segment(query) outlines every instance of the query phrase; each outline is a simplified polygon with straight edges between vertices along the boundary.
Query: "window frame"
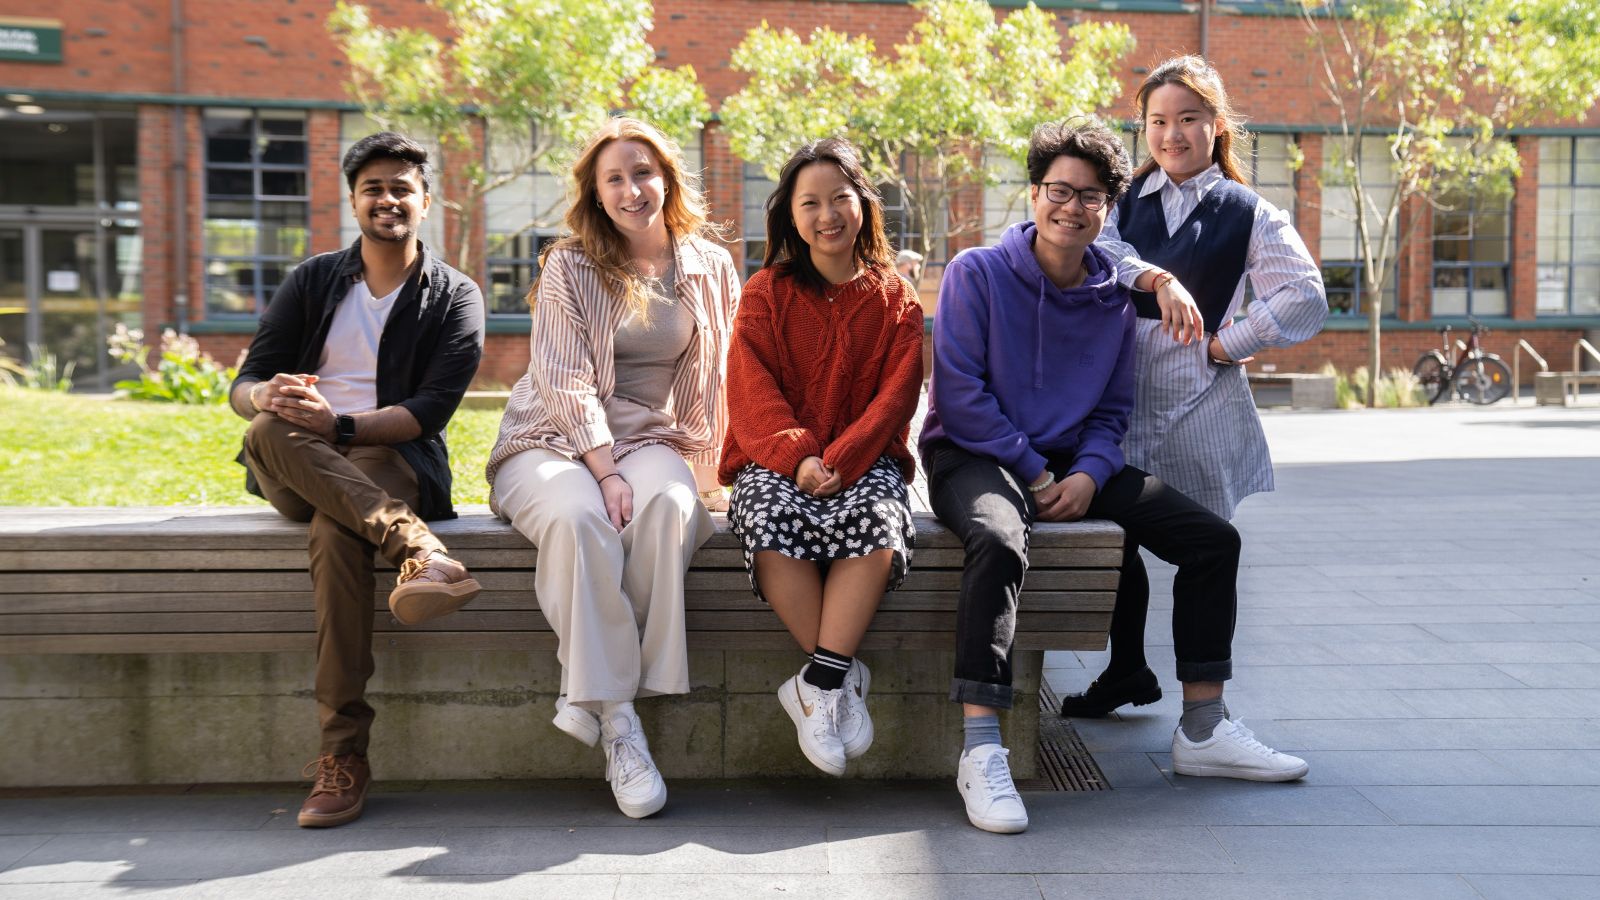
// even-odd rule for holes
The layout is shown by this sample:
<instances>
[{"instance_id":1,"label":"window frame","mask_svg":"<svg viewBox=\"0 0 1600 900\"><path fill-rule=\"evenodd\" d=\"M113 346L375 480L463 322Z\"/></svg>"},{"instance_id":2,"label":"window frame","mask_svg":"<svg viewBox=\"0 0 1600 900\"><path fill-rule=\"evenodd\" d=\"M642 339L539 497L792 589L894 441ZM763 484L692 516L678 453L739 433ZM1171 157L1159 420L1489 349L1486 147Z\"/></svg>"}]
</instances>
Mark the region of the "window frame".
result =
<instances>
[{"instance_id":1,"label":"window frame","mask_svg":"<svg viewBox=\"0 0 1600 900\"><path fill-rule=\"evenodd\" d=\"M309 117L307 110L218 107L201 111L202 164L201 257L204 276L201 308L206 318L241 319L258 318L278 288L308 254L312 243L309 185ZM240 220L211 216L217 204L238 204L249 203L253 233L253 253L245 254L214 252L208 222ZM301 252L295 254L263 253L266 230L263 206L276 203L301 205ZM252 275L253 309L235 310L213 304L212 265L221 263L224 273L238 271L239 264L248 264ZM212 139L227 140L227 135L214 135L210 129L212 122L247 118L250 124L248 162L214 160ZM212 172L248 172L252 189L249 195L212 192ZM265 194L264 175L271 173L300 174L302 194ZM262 157L270 141L304 145L300 163L264 162ZM299 135L263 131L262 121L299 121ZM281 269L276 282L267 289L265 273L269 267Z\"/></svg>"}]
</instances>

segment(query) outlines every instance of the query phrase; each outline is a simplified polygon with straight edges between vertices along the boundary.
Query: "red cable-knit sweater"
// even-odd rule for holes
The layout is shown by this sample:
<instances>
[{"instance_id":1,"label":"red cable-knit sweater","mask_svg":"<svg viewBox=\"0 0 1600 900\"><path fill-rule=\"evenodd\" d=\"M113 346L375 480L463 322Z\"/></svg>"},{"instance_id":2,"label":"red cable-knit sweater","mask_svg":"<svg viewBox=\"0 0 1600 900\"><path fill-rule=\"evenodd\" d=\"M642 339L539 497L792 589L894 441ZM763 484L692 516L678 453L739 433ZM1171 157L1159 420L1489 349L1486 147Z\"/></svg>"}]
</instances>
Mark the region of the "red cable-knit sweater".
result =
<instances>
[{"instance_id":1,"label":"red cable-knit sweater","mask_svg":"<svg viewBox=\"0 0 1600 900\"><path fill-rule=\"evenodd\" d=\"M909 423L916 409L922 378L923 312L913 291L896 273L870 270L846 285L833 287L834 300L800 286L796 280L767 268L756 273L745 285L733 328L725 388L729 420L718 474L723 484L732 484L738 473L752 462L792 479L801 460L815 455L840 473L843 487L851 486L885 453L897 461L908 483L915 475L915 461L908 447Z\"/></svg>"}]
</instances>

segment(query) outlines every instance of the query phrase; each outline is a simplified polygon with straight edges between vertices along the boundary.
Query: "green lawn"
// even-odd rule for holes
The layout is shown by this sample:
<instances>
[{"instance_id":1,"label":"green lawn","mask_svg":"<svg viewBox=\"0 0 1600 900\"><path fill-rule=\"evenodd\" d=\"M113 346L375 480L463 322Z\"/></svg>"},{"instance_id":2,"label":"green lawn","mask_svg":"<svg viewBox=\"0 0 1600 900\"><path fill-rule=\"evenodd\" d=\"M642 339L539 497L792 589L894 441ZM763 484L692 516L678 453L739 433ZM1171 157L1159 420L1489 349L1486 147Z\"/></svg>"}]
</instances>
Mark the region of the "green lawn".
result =
<instances>
[{"instance_id":1,"label":"green lawn","mask_svg":"<svg viewBox=\"0 0 1600 900\"><path fill-rule=\"evenodd\" d=\"M243 468L234 462L246 423L224 406L206 407L95 399L66 394L0 388L0 506L67 506L236 505L265 503L243 491ZM486 503L488 488L482 473L499 424L500 410L464 410L457 413L448 429L456 503Z\"/></svg>"}]
</instances>

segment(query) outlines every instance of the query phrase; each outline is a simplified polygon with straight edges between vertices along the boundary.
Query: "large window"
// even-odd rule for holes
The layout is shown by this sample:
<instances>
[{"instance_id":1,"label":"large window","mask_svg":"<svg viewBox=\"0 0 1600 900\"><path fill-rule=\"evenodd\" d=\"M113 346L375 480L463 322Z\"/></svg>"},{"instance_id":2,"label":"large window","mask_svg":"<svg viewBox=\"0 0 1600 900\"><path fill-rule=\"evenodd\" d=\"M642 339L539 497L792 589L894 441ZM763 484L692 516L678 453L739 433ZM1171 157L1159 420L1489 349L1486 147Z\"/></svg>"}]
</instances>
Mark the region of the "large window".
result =
<instances>
[{"instance_id":1,"label":"large window","mask_svg":"<svg viewBox=\"0 0 1600 900\"><path fill-rule=\"evenodd\" d=\"M204 113L205 153L205 211L204 234L205 306L208 313L223 315L255 315L262 309L287 274L307 254L308 238L306 117L302 111L284 110L210 109Z\"/></svg>"},{"instance_id":2,"label":"large window","mask_svg":"<svg viewBox=\"0 0 1600 900\"><path fill-rule=\"evenodd\" d=\"M1336 316L1365 315L1368 302L1363 281L1364 264L1359 250L1352 193L1338 157L1342 148L1339 140L1332 136L1323 143L1321 245L1322 271L1331 313ZM1362 142L1360 160L1364 182L1370 194L1383 206L1395 188L1392 161L1383 140L1368 138ZM1398 246L1397 234L1385 256L1386 265L1381 309L1384 315L1394 315L1396 292L1395 262Z\"/></svg>"},{"instance_id":3,"label":"large window","mask_svg":"<svg viewBox=\"0 0 1600 900\"><path fill-rule=\"evenodd\" d=\"M743 165L742 190L742 213L743 259L744 272L746 279L761 267L766 250L766 216L765 205L768 198L777 187L777 183L767 177L759 166L745 161Z\"/></svg>"},{"instance_id":4,"label":"large window","mask_svg":"<svg viewBox=\"0 0 1600 900\"><path fill-rule=\"evenodd\" d=\"M409 134L428 152L433 174L429 187L431 207L420 228L420 238L431 252L442 255L445 260L453 266L456 262L448 248L444 247L443 236L446 212L442 204L440 185L441 158L436 143L429 139ZM343 157L355 142L366 136L385 130L383 126L360 112L344 112L341 118L339 160L316 160L312 163L318 167L342 164ZM348 247L361 235L347 196L340 203L340 245ZM341 190L348 194L347 184L340 178Z\"/></svg>"},{"instance_id":5,"label":"large window","mask_svg":"<svg viewBox=\"0 0 1600 900\"><path fill-rule=\"evenodd\" d=\"M1032 214L1029 204L1027 175L1022 165L1010 157L997 153L991 153L987 163L998 176L998 182L985 188L983 204L984 225L983 236L984 245L997 244L1005 230L1012 224L1030 219Z\"/></svg>"},{"instance_id":6,"label":"large window","mask_svg":"<svg viewBox=\"0 0 1600 900\"><path fill-rule=\"evenodd\" d=\"M1600 315L1600 137L1549 137L1540 139L1537 265L1537 312L1538 316Z\"/></svg>"},{"instance_id":7,"label":"large window","mask_svg":"<svg viewBox=\"0 0 1600 900\"><path fill-rule=\"evenodd\" d=\"M1262 197L1289 214L1291 223L1296 220L1296 198L1292 150L1294 143L1292 135L1271 133L1252 133L1254 151L1250 161L1251 167L1250 175L1252 188Z\"/></svg>"},{"instance_id":8,"label":"large window","mask_svg":"<svg viewBox=\"0 0 1600 900\"><path fill-rule=\"evenodd\" d=\"M1474 315L1503 316L1508 314L1508 289L1510 250L1510 200L1506 195L1465 190L1443 196L1433 218L1433 315Z\"/></svg>"}]
</instances>

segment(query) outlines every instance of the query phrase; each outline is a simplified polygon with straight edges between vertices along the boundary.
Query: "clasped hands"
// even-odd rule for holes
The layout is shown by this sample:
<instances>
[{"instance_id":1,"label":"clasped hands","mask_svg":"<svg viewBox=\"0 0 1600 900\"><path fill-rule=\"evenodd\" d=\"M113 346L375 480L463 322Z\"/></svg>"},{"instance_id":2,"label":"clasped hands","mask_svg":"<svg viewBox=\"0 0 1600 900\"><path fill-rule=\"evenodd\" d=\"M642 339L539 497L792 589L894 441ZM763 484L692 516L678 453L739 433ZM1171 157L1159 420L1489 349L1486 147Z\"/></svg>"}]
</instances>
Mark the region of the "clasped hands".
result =
<instances>
[{"instance_id":1,"label":"clasped hands","mask_svg":"<svg viewBox=\"0 0 1600 900\"><path fill-rule=\"evenodd\" d=\"M818 456L808 456L801 461L796 470L795 480L802 493L819 498L826 498L837 494L842 488L842 477L836 469L828 466Z\"/></svg>"},{"instance_id":2,"label":"clasped hands","mask_svg":"<svg viewBox=\"0 0 1600 900\"><path fill-rule=\"evenodd\" d=\"M249 400L257 411L273 413L298 426L329 440L334 438L336 415L328 402L315 387L317 375L278 373L270 379L252 385L249 390Z\"/></svg>"}]
</instances>

